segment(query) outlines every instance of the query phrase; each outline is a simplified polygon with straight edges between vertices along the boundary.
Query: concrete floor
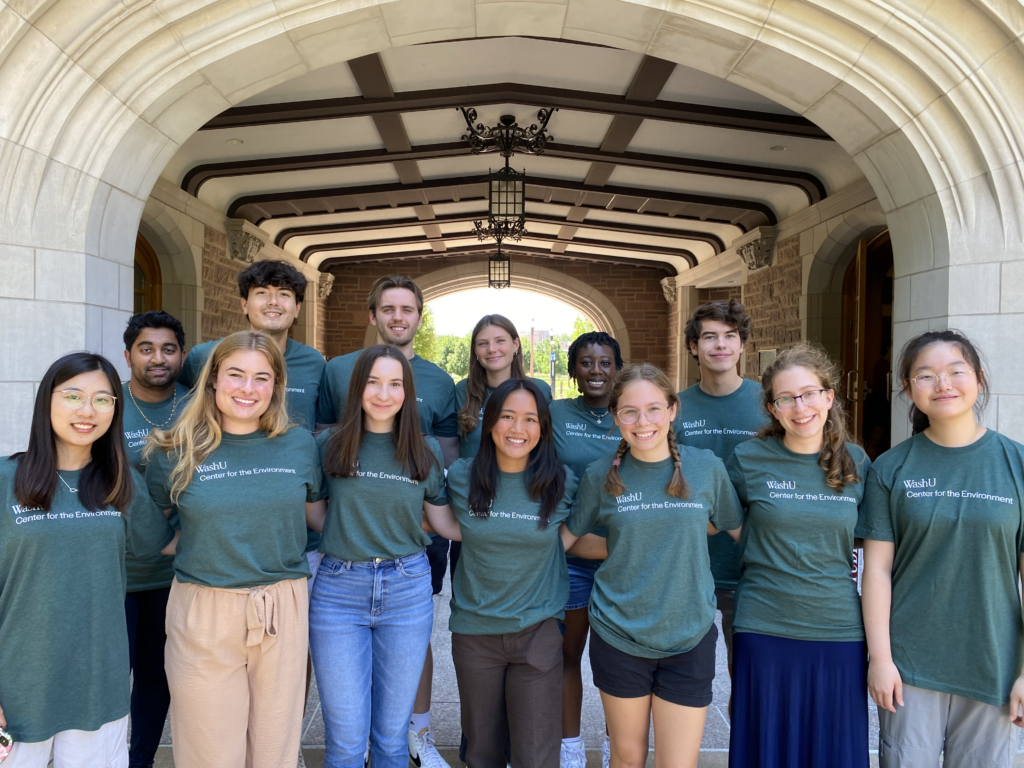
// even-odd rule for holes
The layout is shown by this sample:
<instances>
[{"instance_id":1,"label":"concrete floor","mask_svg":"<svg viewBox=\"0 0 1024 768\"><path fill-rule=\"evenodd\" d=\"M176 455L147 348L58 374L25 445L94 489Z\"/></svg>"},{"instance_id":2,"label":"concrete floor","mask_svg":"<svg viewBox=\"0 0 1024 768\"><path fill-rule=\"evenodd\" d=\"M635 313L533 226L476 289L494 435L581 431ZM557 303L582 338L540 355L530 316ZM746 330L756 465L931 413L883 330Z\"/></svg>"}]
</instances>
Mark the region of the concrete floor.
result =
<instances>
[{"instance_id":1,"label":"concrete floor","mask_svg":"<svg viewBox=\"0 0 1024 768\"><path fill-rule=\"evenodd\" d=\"M446 576L444 592L435 599L435 617L433 639L435 666L431 723L440 752L452 766L459 766L458 747L461 732L458 689L451 657L450 634L447 629L449 613L450 582ZM714 700L709 708L701 748L699 768L726 768L729 739L729 722L727 711L730 683L726 662L726 649L720 633L717 652L717 669L714 684ZM588 768L600 768L600 748L604 732L604 718L597 689L593 686L588 654L584 653L584 701L581 732L588 751ZM322 768L324 757L324 727L315 679L312 683L303 724L301 744L307 768ZM154 768L172 768L169 723L166 728ZM877 715L874 704L869 700L871 765L877 765ZM1016 760L1016 768L1024 768L1024 752ZM647 764L653 767L653 750Z\"/></svg>"}]
</instances>

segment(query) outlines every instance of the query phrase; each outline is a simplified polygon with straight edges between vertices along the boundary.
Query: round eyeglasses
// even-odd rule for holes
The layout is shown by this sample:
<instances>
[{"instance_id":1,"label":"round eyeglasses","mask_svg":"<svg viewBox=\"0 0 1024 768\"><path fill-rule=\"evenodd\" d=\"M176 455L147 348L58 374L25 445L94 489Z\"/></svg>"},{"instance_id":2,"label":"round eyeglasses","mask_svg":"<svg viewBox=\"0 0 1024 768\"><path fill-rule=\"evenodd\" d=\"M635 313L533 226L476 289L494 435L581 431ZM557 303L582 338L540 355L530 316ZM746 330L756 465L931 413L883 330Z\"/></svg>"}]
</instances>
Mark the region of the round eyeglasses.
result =
<instances>
[{"instance_id":1,"label":"round eyeglasses","mask_svg":"<svg viewBox=\"0 0 1024 768\"><path fill-rule=\"evenodd\" d=\"M624 408L616 411L616 416L621 423L628 425L637 423L640 417L641 411L644 415L649 423L659 423L664 420L668 411L667 409L659 406L652 406L642 411L634 408Z\"/></svg>"},{"instance_id":2,"label":"round eyeglasses","mask_svg":"<svg viewBox=\"0 0 1024 768\"><path fill-rule=\"evenodd\" d=\"M961 386L969 383L974 369L958 368L936 374L932 373L921 374L909 380L920 389L925 390L934 389L938 384L941 378L945 377L948 382L954 386Z\"/></svg>"},{"instance_id":3,"label":"round eyeglasses","mask_svg":"<svg viewBox=\"0 0 1024 768\"><path fill-rule=\"evenodd\" d=\"M77 410L83 407L87 403L91 401L92 405L97 412L109 412L115 407L116 397L112 395L104 394L99 394L91 396L86 396L76 390L60 390L53 393L59 395L64 405L72 410Z\"/></svg>"},{"instance_id":4,"label":"round eyeglasses","mask_svg":"<svg viewBox=\"0 0 1024 768\"><path fill-rule=\"evenodd\" d=\"M772 402L777 410L784 411L788 411L795 408L798 400L802 401L804 405L811 407L818 405L821 401L825 392L832 391L825 389L817 389L806 392L801 395L776 398Z\"/></svg>"}]
</instances>

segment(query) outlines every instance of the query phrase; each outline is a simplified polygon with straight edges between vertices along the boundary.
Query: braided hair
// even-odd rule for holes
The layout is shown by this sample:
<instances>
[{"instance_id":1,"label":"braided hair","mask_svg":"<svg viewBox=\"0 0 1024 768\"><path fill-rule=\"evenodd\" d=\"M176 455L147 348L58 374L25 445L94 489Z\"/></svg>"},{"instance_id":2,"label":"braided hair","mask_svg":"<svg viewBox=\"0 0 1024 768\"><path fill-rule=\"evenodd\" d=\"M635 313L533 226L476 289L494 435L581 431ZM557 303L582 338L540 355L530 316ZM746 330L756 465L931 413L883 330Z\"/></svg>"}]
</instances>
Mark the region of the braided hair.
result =
<instances>
[{"instance_id":1,"label":"braided hair","mask_svg":"<svg viewBox=\"0 0 1024 768\"><path fill-rule=\"evenodd\" d=\"M666 374L650 363L640 363L629 365L621 369L613 382L609 404L612 411L616 411L619 400L628 385L637 381L649 381L662 391L670 408L679 404L678 396ZM685 499L689 494L689 487L682 473L681 457L674 430L670 424L668 428L668 444L673 463L673 471L665 490L668 495L676 498ZM617 449L603 486L604 490L614 497L622 495L627 489L620 476L619 469L622 460L629 447L628 442L622 438Z\"/></svg>"}]
</instances>

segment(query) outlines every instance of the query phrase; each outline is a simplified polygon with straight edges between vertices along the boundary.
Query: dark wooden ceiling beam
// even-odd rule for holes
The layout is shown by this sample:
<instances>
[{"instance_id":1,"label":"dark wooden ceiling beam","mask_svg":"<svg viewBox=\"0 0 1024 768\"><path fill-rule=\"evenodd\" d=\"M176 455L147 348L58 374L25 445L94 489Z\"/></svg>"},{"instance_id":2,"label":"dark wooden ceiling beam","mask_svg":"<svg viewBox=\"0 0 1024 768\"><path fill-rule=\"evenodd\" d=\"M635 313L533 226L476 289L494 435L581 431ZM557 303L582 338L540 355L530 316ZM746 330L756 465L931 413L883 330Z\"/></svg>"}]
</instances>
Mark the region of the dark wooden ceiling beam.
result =
<instances>
[{"instance_id":1,"label":"dark wooden ceiling beam","mask_svg":"<svg viewBox=\"0 0 1024 768\"><path fill-rule=\"evenodd\" d=\"M419 226L426 227L430 225L469 223L486 218L485 211L475 214L458 214L434 217L425 222L415 218L378 221L313 225L303 225L282 229L274 239L274 244L282 248L294 237L307 237L328 234L334 235L384 231ZM617 223L588 219L581 228L633 235L644 235L704 242L711 246L716 254L725 250L725 242L712 233L652 226ZM558 225L565 223L567 219L533 213L526 211L527 229L531 223ZM573 207L569 212L581 210ZM575 230L580 228L570 224Z\"/></svg>"},{"instance_id":2,"label":"dark wooden ceiling beam","mask_svg":"<svg viewBox=\"0 0 1024 768\"><path fill-rule=\"evenodd\" d=\"M336 253L371 248L414 245L427 245L433 247L436 242L447 246L453 242L479 241L477 237L471 233L433 237L429 235L407 236L350 242L316 244L308 246L301 251L299 259L306 261L314 254L326 252ZM689 249L633 245L587 237L576 237L569 245L579 245L612 249L623 251L680 258L686 261L690 267L696 266L698 262L694 254ZM527 233L527 239L553 243L566 242L553 235ZM505 246L511 251L514 242Z\"/></svg>"},{"instance_id":3,"label":"dark wooden ceiling beam","mask_svg":"<svg viewBox=\"0 0 1024 768\"><path fill-rule=\"evenodd\" d=\"M824 184L812 174L806 172L691 158L631 152L611 153L590 147L553 143L547 146L545 154L551 157L629 167L653 169L797 187L807 196L810 205L827 197ZM195 197L204 183L219 178L392 163L396 166L408 162L414 165L417 160L466 156L470 154L469 147L460 141L442 144L415 146L403 153L373 150L285 157L276 157L202 165L192 168L182 180L182 189ZM596 185L584 180L585 187L604 187L604 182ZM420 181L406 182L402 183L416 184Z\"/></svg>"},{"instance_id":4,"label":"dark wooden ceiling beam","mask_svg":"<svg viewBox=\"0 0 1024 768\"><path fill-rule=\"evenodd\" d=\"M451 249L442 254L428 249L424 249L397 254L382 254L371 257L345 257L324 259L318 267L322 271L332 271L336 274L346 266L354 266L371 263L376 264L428 259L443 259L453 256L472 255L489 256L494 254L496 250L495 246L468 246ZM570 252L562 254L528 246L517 246L503 251L513 257L513 281L515 277L515 256L537 256L555 261L569 262L603 263L640 268L650 268L672 276L678 274L674 266L666 262L636 258L628 258Z\"/></svg>"},{"instance_id":5,"label":"dark wooden ceiling beam","mask_svg":"<svg viewBox=\"0 0 1024 768\"><path fill-rule=\"evenodd\" d=\"M359 209L392 208L397 205L430 204L472 199L487 199L487 183L477 175L424 180L420 185L384 184L272 193L244 196L233 201L226 212L229 218L245 218L257 225L268 218L286 218ZM745 232L756 226L777 224L777 217L770 207L757 201L628 187L611 186L589 189L579 182L530 175L527 179L526 198L541 201L548 199L553 203L575 205L582 194L587 205L605 207L609 209L636 212L642 208L647 212L686 219L731 224Z\"/></svg>"},{"instance_id":6,"label":"dark wooden ceiling beam","mask_svg":"<svg viewBox=\"0 0 1024 768\"><path fill-rule=\"evenodd\" d=\"M513 83L499 83L394 93L394 98L354 97L235 107L225 110L198 130L215 130L310 121L372 116L387 113L424 111L463 107L477 107L512 103L541 108L546 107L755 132L832 141L831 136L804 117L671 101L642 101L609 94Z\"/></svg>"}]
</instances>

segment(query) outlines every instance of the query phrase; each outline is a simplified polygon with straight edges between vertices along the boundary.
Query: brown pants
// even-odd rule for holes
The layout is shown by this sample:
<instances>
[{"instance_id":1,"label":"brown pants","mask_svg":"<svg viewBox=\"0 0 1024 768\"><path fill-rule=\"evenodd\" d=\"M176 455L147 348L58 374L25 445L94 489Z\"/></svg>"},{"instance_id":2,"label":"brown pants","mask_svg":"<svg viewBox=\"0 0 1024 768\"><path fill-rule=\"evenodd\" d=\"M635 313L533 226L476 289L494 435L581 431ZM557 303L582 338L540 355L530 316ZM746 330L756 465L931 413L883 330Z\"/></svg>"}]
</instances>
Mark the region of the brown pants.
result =
<instances>
[{"instance_id":1,"label":"brown pants","mask_svg":"<svg viewBox=\"0 0 1024 768\"><path fill-rule=\"evenodd\" d=\"M462 727L467 739L466 763L471 768L506 768L505 742L511 738L511 764L517 768L559 768L561 737L562 640L556 619L550 618L515 634L493 635L452 634L452 651L461 701Z\"/></svg>"},{"instance_id":2,"label":"brown pants","mask_svg":"<svg viewBox=\"0 0 1024 768\"><path fill-rule=\"evenodd\" d=\"M175 768L278 768L295 765L300 743L304 685L308 646L308 598L305 579L295 579L250 589L216 589L174 580L167 607L165 665L171 696L171 725Z\"/></svg>"}]
</instances>

